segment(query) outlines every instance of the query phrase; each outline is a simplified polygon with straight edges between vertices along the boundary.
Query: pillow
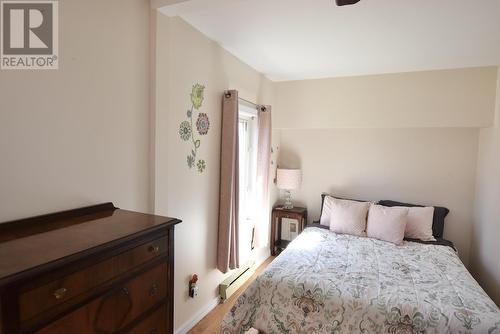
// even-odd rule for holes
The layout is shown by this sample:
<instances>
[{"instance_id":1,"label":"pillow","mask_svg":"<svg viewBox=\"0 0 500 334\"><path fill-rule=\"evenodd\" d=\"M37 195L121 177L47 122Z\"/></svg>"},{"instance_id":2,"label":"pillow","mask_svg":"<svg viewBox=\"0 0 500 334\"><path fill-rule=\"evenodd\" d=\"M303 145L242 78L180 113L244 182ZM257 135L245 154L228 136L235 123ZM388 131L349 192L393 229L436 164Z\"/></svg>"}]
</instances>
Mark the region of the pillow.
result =
<instances>
[{"instance_id":1,"label":"pillow","mask_svg":"<svg viewBox=\"0 0 500 334\"><path fill-rule=\"evenodd\" d=\"M393 243L399 246L403 242L409 209L404 207L389 207L373 204L370 207L368 215L367 228L366 232L368 237L374 238Z\"/></svg>"},{"instance_id":2,"label":"pillow","mask_svg":"<svg viewBox=\"0 0 500 334\"><path fill-rule=\"evenodd\" d=\"M330 226L330 230L336 233L356 235L359 236L366 236L366 222L368 210L371 203L369 202L361 202L337 199L330 197L330 205L331 212L329 226Z\"/></svg>"},{"instance_id":3,"label":"pillow","mask_svg":"<svg viewBox=\"0 0 500 334\"><path fill-rule=\"evenodd\" d=\"M418 239L425 241L435 241L432 231L432 227L434 211L434 207L408 207L409 210L407 219L407 223L404 236L407 238ZM400 209L405 207L399 206Z\"/></svg>"},{"instance_id":4,"label":"pillow","mask_svg":"<svg viewBox=\"0 0 500 334\"><path fill-rule=\"evenodd\" d=\"M336 197L325 193L322 193L321 198L322 198L320 214L320 219L319 223L325 226L329 226L330 222L331 210L331 200L334 199L346 200L358 202L368 202L366 201L359 200L353 199L349 199Z\"/></svg>"},{"instance_id":5,"label":"pillow","mask_svg":"<svg viewBox=\"0 0 500 334\"><path fill-rule=\"evenodd\" d=\"M434 206L434 210L432 228L433 233L432 233L435 238L443 238L443 232L444 228L445 218L450 210L444 207ZM378 204L388 207L398 206L407 207L425 207L420 205L404 203L388 200L381 200Z\"/></svg>"},{"instance_id":6,"label":"pillow","mask_svg":"<svg viewBox=\"0 0 500 334\"><path fill-rule=\"evenodd\" d=\"M332 205L333 197L326 195L322 194L322 202L320 220L319 222L321 225L328 226L330 225L331 209Z\"/></svg>"}]
</instances>

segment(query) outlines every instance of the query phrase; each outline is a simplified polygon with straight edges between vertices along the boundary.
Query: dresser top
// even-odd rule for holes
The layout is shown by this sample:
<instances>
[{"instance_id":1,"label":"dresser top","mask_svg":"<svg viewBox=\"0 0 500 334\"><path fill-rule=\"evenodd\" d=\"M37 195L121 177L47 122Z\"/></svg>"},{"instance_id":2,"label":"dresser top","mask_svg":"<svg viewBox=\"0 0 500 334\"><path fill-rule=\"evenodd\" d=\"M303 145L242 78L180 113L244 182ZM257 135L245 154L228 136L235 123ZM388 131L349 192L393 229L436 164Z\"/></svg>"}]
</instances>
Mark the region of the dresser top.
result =
<instances>
[{"instance_id":1,"label":"dresser top","mask_svg":"<svg viewBox=\"0 0 500 334\"><path fill-rule=\"evenodd\" d=\"M15 277L35 270L40 266L50 264L58 264L75 260L80 257L93 254L112 247L116 244L142 236L163 228L177 224L180 220L172 218L129 211L115 208L111 202L99 205L30 218L0 224L0 287L12 281Z\"/></svg>"}]
</instances>

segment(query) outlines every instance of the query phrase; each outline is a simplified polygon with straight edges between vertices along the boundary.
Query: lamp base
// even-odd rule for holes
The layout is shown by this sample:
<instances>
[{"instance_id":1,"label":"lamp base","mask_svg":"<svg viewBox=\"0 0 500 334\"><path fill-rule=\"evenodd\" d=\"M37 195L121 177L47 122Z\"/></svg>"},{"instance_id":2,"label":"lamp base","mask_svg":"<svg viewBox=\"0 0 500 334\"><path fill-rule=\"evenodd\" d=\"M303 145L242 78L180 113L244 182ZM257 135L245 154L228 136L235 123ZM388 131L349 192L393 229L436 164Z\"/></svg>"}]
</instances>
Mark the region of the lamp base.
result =
<instances>
[{"instance_id":1,"label":"lamp base","mask_svg":"<svg viewBox=\"0 0 500 334\"><path fill-rule=\"evenodd\" d=\"M293 204L291 200L291 194L290 190L285 190L285 201L283 207L285 209L292 209L294 208Z\"/></svg>"}]
</instances>

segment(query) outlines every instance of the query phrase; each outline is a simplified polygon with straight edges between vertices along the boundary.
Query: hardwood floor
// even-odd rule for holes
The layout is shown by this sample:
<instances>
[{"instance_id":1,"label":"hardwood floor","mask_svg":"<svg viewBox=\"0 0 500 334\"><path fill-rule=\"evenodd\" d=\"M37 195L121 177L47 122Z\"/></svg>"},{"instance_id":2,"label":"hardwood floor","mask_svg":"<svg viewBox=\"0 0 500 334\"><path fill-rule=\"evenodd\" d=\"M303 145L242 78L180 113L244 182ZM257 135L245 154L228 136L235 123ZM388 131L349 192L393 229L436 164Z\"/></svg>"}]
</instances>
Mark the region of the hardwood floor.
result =
<instances>
[{"instance_id":1,"label":"hardwood floor","mask_svg":"<svg viewBox=\"0 0 500 334\"><path fill-rule=\"evenodd\" d=\"M245 284L232 296L223 304L219 304L196 325L187 334L206 334L219 333L222 320L224 316L231 308L234 304L237 299L245 290L252 281L270 264L275 257L271 256L262 264Z\"/></svg>"}]
</instances>

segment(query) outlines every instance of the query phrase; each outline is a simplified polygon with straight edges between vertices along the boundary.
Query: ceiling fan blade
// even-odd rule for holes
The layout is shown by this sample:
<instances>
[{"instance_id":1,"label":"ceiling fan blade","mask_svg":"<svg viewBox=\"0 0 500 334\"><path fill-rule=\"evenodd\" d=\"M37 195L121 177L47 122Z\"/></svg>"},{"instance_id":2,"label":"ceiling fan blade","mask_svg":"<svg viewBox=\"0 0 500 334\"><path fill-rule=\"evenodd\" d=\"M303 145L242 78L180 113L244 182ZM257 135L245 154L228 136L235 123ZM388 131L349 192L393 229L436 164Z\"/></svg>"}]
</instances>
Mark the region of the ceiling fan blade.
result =
<instances>
[{"instance_id":1,"label":"ceiling fan blade","mask_svg":"<svg viewBox=\"0 0 500 334\"><path fill-rule=\"evenodd\" d=\"M361 0L336 0L336 4L339 6L350 5L352 5L360 1Z\"/></svg>"}]
</instances>

